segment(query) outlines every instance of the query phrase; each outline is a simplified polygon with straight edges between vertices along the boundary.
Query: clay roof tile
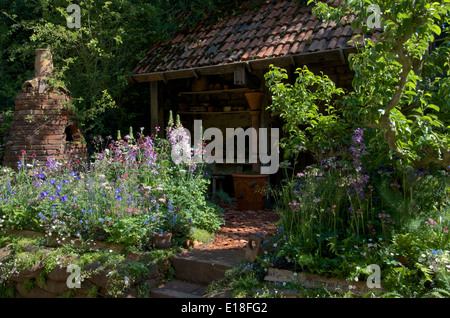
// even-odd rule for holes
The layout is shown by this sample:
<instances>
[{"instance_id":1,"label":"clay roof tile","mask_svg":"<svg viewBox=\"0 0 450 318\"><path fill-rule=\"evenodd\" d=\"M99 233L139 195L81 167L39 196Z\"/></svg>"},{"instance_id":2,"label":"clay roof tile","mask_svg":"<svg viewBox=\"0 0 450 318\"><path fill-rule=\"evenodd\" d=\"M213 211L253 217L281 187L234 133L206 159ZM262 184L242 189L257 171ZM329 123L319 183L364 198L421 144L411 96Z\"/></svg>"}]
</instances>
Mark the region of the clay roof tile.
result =
<instances>
[{"instance_id":1,"label":"clay roof tile","mask_svg":"<svg viewBox=\"0 0 450 318\"><path fill-rule=\"evenodd\" d=\"M323 22L311 14L314 4L306 5L301 2L290 0L265 0L256 11L249 0L241 5L242 14L225 18L216 24L206 26L201 23L190 32L180 32L167 42L157 42L147 53L134 69L135 74L158 72L201 66L214 65L220 65L232 62L288 55L325 51L340 48L350 48L363 42L361 37L355 44L347 43L359 30L353 31L349 23L353 17L347 17L339 23L333 21ZM380 37L380 29L367 36L375 40Z\"/></svg>"}]
</instances>

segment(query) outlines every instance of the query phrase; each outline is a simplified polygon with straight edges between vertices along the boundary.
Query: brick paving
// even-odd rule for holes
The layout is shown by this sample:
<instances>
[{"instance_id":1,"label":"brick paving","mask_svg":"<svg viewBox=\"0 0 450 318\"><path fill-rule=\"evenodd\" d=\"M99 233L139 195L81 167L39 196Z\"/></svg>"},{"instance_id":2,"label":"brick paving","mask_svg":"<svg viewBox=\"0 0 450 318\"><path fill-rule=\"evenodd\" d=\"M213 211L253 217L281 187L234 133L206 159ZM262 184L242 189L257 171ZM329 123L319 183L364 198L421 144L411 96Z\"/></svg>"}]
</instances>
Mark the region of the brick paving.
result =
<instances>
[{"instance_id":1,"label":"brick paving","mask_svg":"<svg viewBox=\"0 0 450 318\"><path fill-rule=\"evenodd\" d=\"M209 244L203 244L205 248L220 249L244 249L247 244L249 234L262 234L263 238L274 234L277 228L276 223L280 219L277 213L274 209L239 211L234 203L230 204L222 205L225 210L224 212L225 224L216 234L215 240Z\"/></svg>"}]
</instances>

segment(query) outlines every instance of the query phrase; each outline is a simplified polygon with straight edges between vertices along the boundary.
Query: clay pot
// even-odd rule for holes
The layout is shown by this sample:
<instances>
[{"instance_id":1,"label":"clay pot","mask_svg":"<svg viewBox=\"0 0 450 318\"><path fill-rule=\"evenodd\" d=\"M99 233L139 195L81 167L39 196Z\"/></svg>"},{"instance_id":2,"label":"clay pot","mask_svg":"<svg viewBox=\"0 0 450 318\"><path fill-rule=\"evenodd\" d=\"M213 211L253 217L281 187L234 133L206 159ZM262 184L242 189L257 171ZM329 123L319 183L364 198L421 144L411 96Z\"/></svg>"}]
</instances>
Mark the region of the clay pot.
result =
<instances>
[{"instance_id":1,"label":"clay pot","mask_svg":"<svg viewBox=\"0 0 450 318\"><path fill-rule=\"evenodd\" d=\"M251 110L259 110L261 107L264 95L264 93L260 92L254 92L250 93L247 93L245 94L246 98Z\"/></svg>"},{"instance_id":2,"label":"clay pot","mask_svg":"<svg viewBox=\"0 0 450 318\"><path fill-rule=\"evenodd\" d=\"M260 174L250 175L242 173L232 173L235 194L237 205L239 210L261 210L264 208L265 200L265 193L267 192L268 180L269 174Z\"/></svg>"}]
</instances>

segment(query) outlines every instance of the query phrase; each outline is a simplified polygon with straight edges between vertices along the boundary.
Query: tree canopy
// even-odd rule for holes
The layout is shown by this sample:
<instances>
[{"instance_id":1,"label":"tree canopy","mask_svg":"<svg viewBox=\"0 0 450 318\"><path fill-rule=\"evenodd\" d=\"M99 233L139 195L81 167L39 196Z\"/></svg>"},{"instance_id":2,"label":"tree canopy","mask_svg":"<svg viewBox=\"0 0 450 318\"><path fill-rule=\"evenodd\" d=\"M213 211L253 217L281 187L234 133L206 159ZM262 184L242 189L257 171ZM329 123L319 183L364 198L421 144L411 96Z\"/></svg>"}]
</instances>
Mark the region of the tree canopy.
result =
<instances>
[{"instance_id":1,"label":"tree canopy","mask_svg":"<svg viewBox=\"0 0 450 318\"><path fill-rule=\"evenodd\" d=\"M271 107L274 111L285 115L289 132L285 144L292 149L292 143L318 153L321 147L335 148L343 143L348 136L344 132L345 128L363 127L369 131L371 152L379 156L372 160L380 162L388 157L419 169L427 169L434 167L450 169L450 83L449 0L434 1L426 0L385 1L371 0L356 1L350 0L336 7L321 1L309 1L316 4L314 11L324 21L352 18L351 27L365 35L375 26L382 31L378 39L365 38L357 47L357 52L349 56L350 67L354 71L353 90L346 92L336 89L326 76L313 75L306 69L298 71L299 78L293 86L282 84L287 75L283 70L274 69L265 76L271 90L274 102ZM318 103L325 103L326 113L318 113ZM330 94L340 97L332 105ZM309 88L313 83L319 88L313 90ZM307 127L303 133L302 125Z\"/></svg>"},{"instance_id":2,"label":"tree canopy","mask_svg":"<svg viewBox=\"0 0 450 318\"><path fill-rule=\"evenodd\" d=\"M61 0L27 0L7 1L1 0L0 8L0 110L12 109L15 97L25 80L33 77L34 63L34 49L39 48L49 48L54 52L53 56L55 67L54 80L67 87L74 98L74 109L85 133L92 135L114 133L122 127L128 128L133 123L140 120L145 105L149 103L136 87L127 83L125 76L131 72L142 57L157 41L164 41L179 30L188 30L204 18L217 19L225 8L236 8L239 1L229 0L214 1L210 0L117 0L105 1L83 0L75 2L80 8L80 27L68 28L67 18L73 13L66 9L73 1ZM216 13L210 17L211 12Z\"/></svg>"},{"instance_id":3,"label":"tree canopy","mask_svg":"<svg viewBox=\"0 0 450 318\"><path fill-rule=\"evenodd\" d=\"M366 1L347 1L344 5L334 8L323 3L317 2L317 13L325 19L339 19L339 17L355 15L351 28L360 29L365 35L370 27L369 19L377 18L383 33L378 40L367 39L357 53L350 57L350 66L356 72L353 84L354 91L346 95L344 102L349 118L365 126L372 127L386 144L390 153L418 168L428 168L431 164L449 169L450 161L449 113L450 109L450 61L449 18L450 0L435 1L425 0L405 1ZM382 150L383 144L372 144Z\"/></svg>"}]
</instances>

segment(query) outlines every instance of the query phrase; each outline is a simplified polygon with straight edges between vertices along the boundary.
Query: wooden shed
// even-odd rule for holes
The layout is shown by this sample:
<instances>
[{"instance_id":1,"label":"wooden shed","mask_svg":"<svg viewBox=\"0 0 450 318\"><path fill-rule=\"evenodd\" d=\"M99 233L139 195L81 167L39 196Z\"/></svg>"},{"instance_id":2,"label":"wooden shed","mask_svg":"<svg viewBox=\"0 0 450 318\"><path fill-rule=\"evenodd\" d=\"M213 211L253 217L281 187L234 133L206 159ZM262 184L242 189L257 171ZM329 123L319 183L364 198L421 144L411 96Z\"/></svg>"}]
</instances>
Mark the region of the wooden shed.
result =
<instances>
[{"instance_id":1,"label":"wooden shed","mask_svg":"<svg viewBox=\"0 0 450 318\"><path fill-rule=\"evenodd\" d=\"M151 127L160 126L163 133L170 111L180 115L183 125L192 132L194 119L201 119L203 128L218 127L225 132L226 128L248 127L257 126L261 128L282 127L280 120L271 116L265 109L270 103L270 97L264 81L264 74L268 71L271 64L287 69L291 75L296 69L305 65L313 72L322 72L327 75L340 87L351 88L353 74L348 65L348 55L353 52L361 39L360 33L350 29L351 17L343 19L337 23L333 21L324 23L312 13L313 5L307 5L292 1L267 0L256 7L252 1L244 2L239 9L240 15L226 17L216 24L200 23L194 30L181 32L168 41L158 43L151 48L127 79L133 82L148 82L150 91ZM251 169L258 171L261 167L259 163L216 164L213 170L213 174L220 177ZM250 92L260 92L264 93L260 112L250 112L245 94ZM379 32L374 32L371 36L376 37Z\"/></svg>"}]
</instances>

